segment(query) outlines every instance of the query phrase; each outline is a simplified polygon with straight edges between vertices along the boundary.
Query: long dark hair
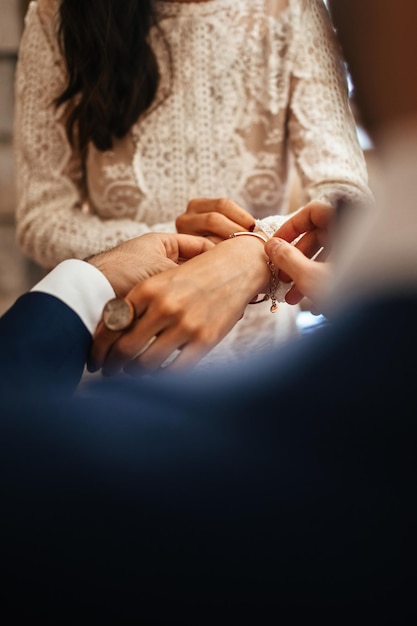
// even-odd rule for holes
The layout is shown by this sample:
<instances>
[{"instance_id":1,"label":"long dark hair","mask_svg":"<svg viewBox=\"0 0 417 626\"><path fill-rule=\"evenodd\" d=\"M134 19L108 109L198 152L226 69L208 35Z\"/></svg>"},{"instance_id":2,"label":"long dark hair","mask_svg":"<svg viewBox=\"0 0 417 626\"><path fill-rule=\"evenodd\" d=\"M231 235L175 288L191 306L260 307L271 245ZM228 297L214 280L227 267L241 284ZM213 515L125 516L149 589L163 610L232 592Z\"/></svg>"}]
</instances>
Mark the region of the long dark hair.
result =
<instances>
[{"instance_id":1,"label":"long dark hair","mask_svg":"<svg viewBox=\"0 0 417 626\"><path fill-rule=\"evenodd\" d=\"M61 0L59 15L59 40L68 75L67 85L55 102L58 107L76 96L75 105L67 119L66 128L69 141L84 150L90 140L101 151L111 149L114 138L123 138L139 116L149 108L155 97L159 81L158 64L149 42L150 28L157 23L153 0Z\"/></svg>"}]
</instances>

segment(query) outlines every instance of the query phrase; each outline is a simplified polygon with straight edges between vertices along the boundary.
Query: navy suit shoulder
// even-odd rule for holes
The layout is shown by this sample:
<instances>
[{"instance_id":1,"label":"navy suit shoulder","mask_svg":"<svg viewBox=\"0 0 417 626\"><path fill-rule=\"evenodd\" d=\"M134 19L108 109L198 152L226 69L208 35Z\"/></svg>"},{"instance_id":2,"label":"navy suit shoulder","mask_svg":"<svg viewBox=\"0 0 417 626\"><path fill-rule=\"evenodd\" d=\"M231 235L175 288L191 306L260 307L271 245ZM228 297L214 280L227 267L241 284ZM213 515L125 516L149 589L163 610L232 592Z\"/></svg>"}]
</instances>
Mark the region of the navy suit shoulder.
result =
<instances>
[{"instance_id":1,"label":"navy suit shoulder","mask_svg":"<svg viewBox=\"0 0 417 626\"><path fill-rule=\"evenodd\" d=\"M4 394L10 393L12 388L28 395L33 390L38 396L58 385L62 392L72 391L79 382L91 343L91 335L77 314L57 297L41 292L30 292L21 296L15 303L0 319L0 388Z\"/></svg>"}]
</instances>

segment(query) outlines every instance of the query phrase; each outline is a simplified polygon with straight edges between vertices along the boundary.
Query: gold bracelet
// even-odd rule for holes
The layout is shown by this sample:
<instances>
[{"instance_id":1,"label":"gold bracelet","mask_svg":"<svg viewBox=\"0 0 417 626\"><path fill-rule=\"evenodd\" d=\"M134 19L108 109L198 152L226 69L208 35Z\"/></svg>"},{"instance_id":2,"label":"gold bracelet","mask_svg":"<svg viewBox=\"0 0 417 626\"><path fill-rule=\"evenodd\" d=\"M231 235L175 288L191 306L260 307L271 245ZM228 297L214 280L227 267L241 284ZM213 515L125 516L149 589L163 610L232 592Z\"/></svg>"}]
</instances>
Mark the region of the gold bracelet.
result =
<instances>
[{"instance_id":1,"label":"gold bracelet","mask_svg":"<svg viewBox=\"0 0 417 626\"><path fill-rule=\"evenodd\" d=\"M276 273L276 269L274 265L271 261L268 261L267 264L271 274L270 285L268 293L264 294L261 299L249 302L249 304L257 304L271 299L271 303L270 312L275 313L278 308L278 304L276 294L278 287L278 282ZM266 243L269 239L264 235L258 232L244 231L240 231L229 234L229 238L232 238L243 235L248 235L256 237Z\"/></svg>"},{"instance_id":2,"label":"gold bracelet","mask_svg":"<svg viewBox=\"0 0 417 626\"><path fill-rule=\"evenodd\" d=\"M260 239L266 243L268 240L266 236L262 234L257 232L245 231L240 231L238 232L230 233L229 238L232 238L243 235L248 235L256 237Z\"/></svg>"}]
</instances>

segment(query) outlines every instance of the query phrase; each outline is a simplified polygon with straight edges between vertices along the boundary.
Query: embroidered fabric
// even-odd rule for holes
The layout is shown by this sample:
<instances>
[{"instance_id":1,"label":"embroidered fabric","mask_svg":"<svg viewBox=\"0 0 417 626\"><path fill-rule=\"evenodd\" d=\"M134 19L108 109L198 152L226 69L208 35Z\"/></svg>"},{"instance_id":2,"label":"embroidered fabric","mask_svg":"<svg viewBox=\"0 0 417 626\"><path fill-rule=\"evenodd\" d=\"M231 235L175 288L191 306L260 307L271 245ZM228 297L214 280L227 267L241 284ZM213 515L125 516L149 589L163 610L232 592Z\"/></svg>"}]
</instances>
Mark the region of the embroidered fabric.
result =
<instances>
[{"instance_id":1,"label":"embroidered fabric","mask_svg":"<svg viewBox=\"0 0 417 626\"><path fill-rule=\"evenodd\" d=\"M331 202L341 193L353 199L370 198L366 168L348 101L346 80L335 34L323 0L209 0L201 3L157 2L161 31L152 32L151 42L156 53L162 78L154 107L136 123L124 140L116 141L111 151L100 152L90 145L85 161L69 147L63 123L68 110L56 110L52 102L65 85L65 69L56 41L58 0L31 1L20 46L16 78L15 145L17 192L16 226L18 241L26 254L46 269L69 257L82 258L148 231L175 232L175 218L185 210L189 200L196 197L229 197L249 211L269 236L288 210L288 171L293 162L303 187L302 203L314 199Z\"/></svg>"}]
</instances>

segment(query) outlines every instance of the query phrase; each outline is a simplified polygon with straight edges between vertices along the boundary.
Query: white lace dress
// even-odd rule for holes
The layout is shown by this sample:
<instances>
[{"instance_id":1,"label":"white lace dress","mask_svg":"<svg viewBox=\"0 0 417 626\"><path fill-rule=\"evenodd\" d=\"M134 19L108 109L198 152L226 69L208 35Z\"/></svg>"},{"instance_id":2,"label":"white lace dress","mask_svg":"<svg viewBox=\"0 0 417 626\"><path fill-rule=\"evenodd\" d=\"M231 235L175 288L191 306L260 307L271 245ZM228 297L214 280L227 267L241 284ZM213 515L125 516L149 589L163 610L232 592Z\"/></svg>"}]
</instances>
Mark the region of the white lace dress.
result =
<instances>
[{"instance_id":1,"label":"white lace dress","mask_svg":"<svg viewBox=\"0 0 417 626\"><path fill-rule=\"evenodd\" d=\"M253 214L267 234L274 232L288 210L288 169L293 162L304 190L302 202L315 199L332 202L341 193L354 198L368 197L367 173L348 100L346 81L337 43L326 7L321 0L209 0L197 3L157 2L162 32L151 33L162 77L155 105L111 151L99 152L91 145L84 160L69 147L64 128L66 109L56 111L52 103L65 85L65 70L56 39L58 0L41 0L30 3L20 48L16 78L15 144L17 189L16 223L18 240L24 252L42 267L50 268L68 257L82 258L148 231L175 232L175 219L194 197L229 197ZM284 303L276 315L270 315L268 303L249 307L243 319L211 355L232 358L243 351L258 349L286 335L295 327Z\"/></svg>"}]
</instances>

